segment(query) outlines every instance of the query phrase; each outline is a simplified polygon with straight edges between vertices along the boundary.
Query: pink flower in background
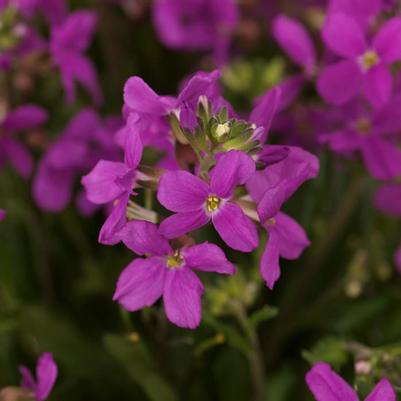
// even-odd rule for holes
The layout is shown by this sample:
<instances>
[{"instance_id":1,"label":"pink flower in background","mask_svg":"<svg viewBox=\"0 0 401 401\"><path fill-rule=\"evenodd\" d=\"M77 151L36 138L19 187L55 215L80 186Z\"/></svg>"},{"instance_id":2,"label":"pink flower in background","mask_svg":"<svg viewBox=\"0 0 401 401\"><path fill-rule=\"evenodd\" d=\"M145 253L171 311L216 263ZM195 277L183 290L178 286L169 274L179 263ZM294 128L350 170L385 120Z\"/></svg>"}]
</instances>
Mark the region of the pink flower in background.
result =
<instances>
[{"instance_id":1,"label":"pink flower in background","mask_svg":"<svg viewBox=\"0 0 401 401\"><path fill-rule=\"evenodd\" d=\"M50 146L39 163L33 186L33 194L36 201L43 210L50 212L60 212L66 208L72 197L74 187L78 177L92 169L100 159L105 158L112 160L116 160L120 157L120 153L114 141L113 135L119 126L119 122L109 118L102 121L96 112L91 109L82 109L69 123L63 132ZM90 215L96 210L97 206L87 201L82 193L77 199L77 207L83 215Z\"/></svg>"},{"instance_id":2,"label":"pink flower in background","mask_svg":"<svg viewBox=\"0 0 401 401\"><path fill-rule=\"evenodd\" d=\"M51 56L60 71L62 84L66 93L66 100L70 103L74 102L76 97L76 83L80 83L91 96L95 104L99 105L102 101L102 93L97 81L96 71L90 59L84 53L89 46L95 30L96 22L96 14L91 11L81 10L70 14L63 23L52 28L50 38L50 50Z\"/></svg>"},{"instance_id":3,"label":"pink flower in background","mask_svg":"<svg viewBox=\"0 0 401 401\"><path fill-rule=\"evenodd\" d=\"M166 238L159 233L156 225L143 221L132 221L125 226L121 233L122 241L134 252L147 258L137 258L126 267L119 277L113 299L117 301L128 311L135 311L153 305L159 298L163 296L164 307L168 320L180 327L195 329L200 324L201 316L201 298L204 288L194 271L209 272L214 272L222 274L233 274L235 270L234 266L227 260L222 250L214 244L205 243L173 249Z\"/></svg>"},{"instance_id":4,"label":"pink flower in background","mask_svg":"<svg viewBox=\"0 0 401 401\"><path fill-rule=\"evenodd\" d=\"M35 105L23 105L9 112L0 124L0 167L7 163L11 164L22 177L28 178L32 171L33 165L32 157L29 150L21 142L16 139L16 135L21 132L29 131L38 127L47 121L48 115L44 109Z\"/></svg>"},{"instance_id":5,"label":"pink flower in background","mask_svg":"<svg viewBox=\"0 0 401 401\"><path fill-rule=\"evenodd\" d=\"M311 370L306 374L306 381L310 390L317 401L359 401L359 398L354 389L347 383L327 364L323 362L320 362L315 364ZM396 394L388 379L382 379L369 394L365 400L366 401L396 401Z\"/></svg>"},{"instance_id":6,"label":"pink flower in background","mask_svg":"<svg viewBox=\"0 0 401 401\"><path fill-rule=\"evenodd\" d=\"M328 102L337 105L344 104L356 95L362 92L373 106L379 107L387 103L391 98L393 86L393 80L389 66L401 60L401 18L397 17L387 20L373 38L369 40L363 29L352 16L341 13L329 14L322 30L322 38L326 45L340 60L327 66L321 71L317 84L318 93Z\"/></svg>"},{"instance_id":7,"label":"pink flower in background","mask_svg":"<svg viewBox=\"0 0 401 401\"><path fill-rule=\"evenodd\" d=\"M47 399L54 385L57 378L58 373L58 369L56 364L53 359L52 354L47 352L41 355L37 361L36 372L36 377L33 377L30 371L26 367L22 366L20 368L20 372L22 376L22 382L21 387L28 389L33 391L36 401L43 401Z\"/></svg>"},{"instance_id":8,"label":"pink flower in background","mask_svg":"<svg viewBox=\"0 0 401 401\"><path fill-rule=\"evenodd\" d=\"M4 209L0 209L0 221L3 221L6 217L6 211Z\"/></svg>"},{"instance_id":9,"label":"pink flower in background","mask_svg":"<svg viewBox=\"0 0 401 401\"><path fill-rule=\"evenodd\" d=\"M198 51L212 51L217 65L226 62L232 34L239 21L239 12L234 0L187 0L184 2L180 0L155 0L153 7L153 22L160 39L165 45L175 50Z\"/></svg>"}]
</instances>

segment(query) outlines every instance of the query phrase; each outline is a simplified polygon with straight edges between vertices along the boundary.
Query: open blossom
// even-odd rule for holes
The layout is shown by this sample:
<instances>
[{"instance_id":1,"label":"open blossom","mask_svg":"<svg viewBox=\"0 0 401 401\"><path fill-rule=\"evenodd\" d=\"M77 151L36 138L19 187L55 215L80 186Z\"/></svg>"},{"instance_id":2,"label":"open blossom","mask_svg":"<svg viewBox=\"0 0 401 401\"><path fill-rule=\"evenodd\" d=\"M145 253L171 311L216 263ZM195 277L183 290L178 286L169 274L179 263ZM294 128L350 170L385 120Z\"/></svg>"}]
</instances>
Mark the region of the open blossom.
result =
<instances>
[{"instance_id":1,"label":"open blossom","mask_svg":"<svg viewBox=\"0 0 401 401\"><path fill-rule=\"evenodd\" d=\"M393 79L390 70L390 66L401 59L401 18L395 17L385 22L372 40L368 40L363 29L352 16L341 13L334 13L329 15L322 31L322 36L325 43L332 52L342 59L324 68L318 79L317 88L321 96L328 102L338 105L343 104L359 93L362 92L373 106L379 107L388 102L391 96L393 87Z\"/></svg>"},{"instance_id":2,"label":"open blossom","mask_svg":"<svg viewBox=\"0 0 401 401\"><path fill-rule=\"evenodd\" d=\"M143 221L132 221L127 224L121 234L123 241L132 251L147 258L137 258L127 266L118 279L117 286L113 299L117 301L126 309L130 311L135 311L154 304L159 298L163 296L164 308L168 319L178 326L186 328L195 328L199 325L201 318L201 298L204 288L194 271L213 272L224 274L233 274L235 270L234 266L228 261L220 248L213 244L205 243L173 249L166 238L161 235L154 224Z\"/></svg>"},{"instance_id":3,"label":"open blossom","mask_svg":"<svg viewBox=\"0 0 401 401\"><path fill-rule=\"evenodd\" d=\"M358 99L348 103L342 108L338 110L337 126L330 134L328 129L320 135L320 141L329 145L330 149L344 155L348 155L355 151L359 151L366 166L371 175L375 178L383 180L387 180L401 175L401 152L397 145L397 137L398 133L401 128L401 122L399 118L399 109L401 105L401 96L396 96L380 109L371 111L370 109L363 106Z\"/></svg>"},{"instance_id":4,"label":"open blossom","mask_svg":"<svg viewBox=\"0 0 401 401\"><path fill-rule=\"evenodd\" d=\"M113 204L113 208L102 228L99 235L99 242L105 244L110 245L115 244L120 241L118 234L127 221L126 211L130 196L134 195L133 190L136 184L136 180L138 176L137 168L141 159L143 150L143 145L139 135L135 132L130 132L126 137L124 162L101 160L97 163L91 172L82 178L82 183L85 188L88 200L93 203L100 205ZM130 119L128 119L127 125L130 126Z\"/></svg>"},{"instance_id":5,"label":"open blossom","mask_svg":"<svg viewBox=\"0 0 401 401\"><path fill-rule=\"evenodd\" d=\"M54 361L51 353L46 352L42 354L39 358L37 362L36 369L36 378L32 376L31 372L27 368L23 366L20 367L20 372L22 376L22 380L21 387L32 391L34 395L36 401L42 401L47 399L54 385L57 378L58 373L58 369L56 364Z\"/></svg>"},{"instance_id":6,"label":"open blossom","mask_svg":"<svg viewBox=\"0 0 401 401\"><path fill-rule=\"evenodd\" d=\"M72 197L74 185L78 176L91 170L100 159L105 158L117 160L120 155L113 138L114 131L116 124L113 119L102 121L95 111L91 109L82 109L69 123L62 134L52 143L40 162L34 181L33 188L34 197L39 206L44 210L52 212L59 212L66 208ZM89 203L83 194L78 194L77 205L82 214L88 215L95 210L96 205Z\"/></svg>"},{"instance_id":7,"label":"open blossom","mask_svg":"<svg viewBox=\"0 0 401 401\"><path fill-rule=\"evenodd\" d=\"M328 364L321 362L315 364L311 370L306 374L306 381L310 390L317 401L359 401L359 398L355 390L336 373L332 369ZM381 379L367 397L364 401L396 401L396 394L388 379Z\"/></svg>"},{"instance_id":8,"label":"open blossom","mask_svg":"<svg viewBox=\"0 0 401 401\"><path fill-rule=\"evenodd\" d=\"M35 105L23 105L9 112L0 124L0 167L6 163L10 163L21 176L26 178L31 174L33 166L33 161L29 150L21 142L16 139L16 135L21 132L28 131L36 128L47 121L48 116L46 111L40 107Z\"/></svg>"},{"instance_id":9,"label":"open blossom","mask_svg":"<svg viewBox=\"0 0 401 401\"><path fill-rule=\"evenodd\" d=\"M210 184L200 178L185 171L167 172L161 177L158 192L158 199L163 206L176 213L161 222L160 232L168 238L174 238L199 228L211 221L213 225L223 240L232 248L244 252L250 252L258 246L258 237L257 230L254 224L244 213L239 205L235 203L234 190L239 185L245 184L255 172L255 163L246 153L232 150L220 156L215 167L210 171Z\"/></svg>"},{"instance_id":10,"label":"open blossom","mask_svg":"<svg viewBox=\"0 0 401 401\"><path fill-rule=\"evenodd\" d=\"M238 22L239 18L239 13L234 0L188 0L184 2L177 0L155 0L153 8L153 18L154 24L161 41L166 45L177 50L190 50L213 51L216 62L220 64L226 61L232 33Z\"/></svg>"},{"instance_id":11,"label":"open blossom","mask_svg":"<svg viewBox=\"0 0 401 401\"><path fill-rule=\"evenodd\" d=\"M252 198L257 204L257 210L260 221L268 235L267 243L260 262L261 275L269 288L273 289L275 282L280 278L280 268L279 261L280 257L291 260L299 258L306 247L311 244L304 230L296 221L286 214L280 211L282 206L305 181L317 176L319 169L319 163L316 157L300 148L292 147L267 146L265 150L260 157L260 161L267 163L267 167L263 170L256 172L247 183L247 188ZM283 153L283 158L275 162L271 155L278 155Z\"/></svg>"},{"instance_id":12,"label":"open blossom","mask_svg":"<svg viewBox=\"0 0 401 401\"><path fill-rule=\"evenodd\" d=\"M95 68L89 58L86 57L84 53L89 46L93 35L96 23L96 17L94 13L90 11L80 10L69 15L62 24L53 27L51 31L50 40L50 53L52 58L60 71L62 84L66 93L66 100L70 103L75 102L76 92L75 84L78 82L87 90L96 104L100 104L102 100L102 94L98 85Z\"/></svg>"}]
</instances>

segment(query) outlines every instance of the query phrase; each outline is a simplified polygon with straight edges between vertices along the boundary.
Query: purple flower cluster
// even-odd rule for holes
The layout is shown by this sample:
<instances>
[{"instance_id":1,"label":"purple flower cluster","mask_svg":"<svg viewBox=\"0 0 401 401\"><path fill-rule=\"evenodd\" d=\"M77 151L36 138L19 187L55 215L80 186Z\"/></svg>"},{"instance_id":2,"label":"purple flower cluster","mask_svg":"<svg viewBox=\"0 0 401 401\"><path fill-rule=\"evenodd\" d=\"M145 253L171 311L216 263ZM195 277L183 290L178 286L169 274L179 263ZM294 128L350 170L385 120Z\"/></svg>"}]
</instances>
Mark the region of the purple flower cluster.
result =
<instances>
[{"instance_id":1,"label":"purple flower cluster","mask_svg":"<svg viewBox=\"0 0 401 401\"><path fill-rule=\"evenodd\" d=\"M218 84L219 72L208 73L199 72L186 81L178 97L159 96L138 77L129 78L124 89L126 126L116 135L124 142L124 161L102 160L82 179L89 201L98 204L110 204L114 205L100 232L99 241L104 244L115 244L121 241L136 254L145 257L136 259L123 271L118 281L114 299L131 312L151 305L162 296L166 313L170 321L181 327L196 328L201 320L201 297L204 287L193 271L204 271L233 275L235 269L218 246L206 242L195 245L196 231L205 226L212 226L226 245L236 251L251 252L259 247L259 230L267 231L268 241L261 262L261 273L267 285L272 289L280 274L279 258L296 259L309 244L307 235L299 224L281 211L282 206L304 182L318 175L319 163L315 156L299 148L264 144L280 97L280 89L274 89L259 99L247 122L239 118L225 99L221 97ZM172 213L168 216L160 215L153 209L147 209L135 202L137 194L142 188L155 192L159 204ZM141 165L144 146L154 148L164 154L156 167Z\"/></svg>"}]
</instances>

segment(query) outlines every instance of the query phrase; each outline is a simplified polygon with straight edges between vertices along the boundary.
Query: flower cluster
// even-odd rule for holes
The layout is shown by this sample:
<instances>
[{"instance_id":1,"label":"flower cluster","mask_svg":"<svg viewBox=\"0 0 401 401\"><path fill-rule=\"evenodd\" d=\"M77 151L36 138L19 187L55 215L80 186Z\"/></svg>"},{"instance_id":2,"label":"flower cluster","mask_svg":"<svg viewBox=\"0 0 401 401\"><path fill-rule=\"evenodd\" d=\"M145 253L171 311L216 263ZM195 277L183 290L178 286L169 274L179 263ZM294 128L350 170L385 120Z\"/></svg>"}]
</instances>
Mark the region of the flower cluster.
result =
<instances>
[{"instance_id":1,"label":"flower cluster","mask_svg":"<svg viewBox=\"0 0 401 401\"><path fill-rule=\"evenodd\" d=\"M302 183L318 175L319 165L316 157L300 148L264 144L280 97L280 89L274 89L261 97L246 121L238 117L228 102L220 96L218 83L219 73L215 71L211 73L198 72L188 80L177 97L160 97L138 77L131 77L125 85L124 94L126 124L119 136L124 142L124 161L101 160L82 180L89 200L96 204L114 204L113 208L100 232L99 241L104 244L115 244L121 241L136 254L147 258L136 259L122 272L113 298L131 312L151 305L162 296L167 317L178 326L194 328L199 325L201 317L200 298L204 287L192 270L233 274L235 269L218 246L207 242L195 245L195 239L200 228L211 225L229 248L242 252L252 252L259 247L259 231L267 231L268 240L260 264L261 275L270 289L280 277L279 258L296 259L309 244L306 233L296 221L281 211L283 205ZM158 213L159 208L147 208L136 201L136 194L143 188L155 195L160 205L174 214ZM157 166L141 165L144 146L159 150L163 155Z\"/></svg>"}]
</instances>

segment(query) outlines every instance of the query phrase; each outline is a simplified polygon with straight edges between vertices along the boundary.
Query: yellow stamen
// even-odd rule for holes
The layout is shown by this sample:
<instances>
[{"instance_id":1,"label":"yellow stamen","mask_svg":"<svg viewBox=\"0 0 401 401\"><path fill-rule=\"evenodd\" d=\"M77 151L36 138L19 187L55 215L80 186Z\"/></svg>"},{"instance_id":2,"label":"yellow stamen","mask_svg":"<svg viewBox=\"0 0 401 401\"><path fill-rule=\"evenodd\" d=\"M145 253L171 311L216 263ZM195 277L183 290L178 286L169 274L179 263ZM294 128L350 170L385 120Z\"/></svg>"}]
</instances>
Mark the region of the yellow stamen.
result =
<instances>
[{"instance_id":1,"label":"yellow stamen","mask_svg":"<svg viewBox=\"0 0 401 401\"><path fill-rule=\"evenodd\" d=\"M216 211L220 206L221 202L221 199L215 195L209 195L207 199L206 204L207 211L211 213Z\"/></svg>"},{"instance_id":2,"label":"yellow stamen","mask_svg":"<svg viewBox=\"0 0 401 401\"><path fill-rule=\"evenodd\" d=\"M363 135L367 134L370 132L371 128L371 124L368 118L360 118L356 123L356 127L359 133Z\"/></svg>"},{"instance_id":3,"label":"yellow stamen","mask_svg":"<svg viewBox=\"0 0 401 401\"><path fill-rule=\"evenodd\" d=\"M276 220L275 218L271 218L267 220L267 224L270 225L274 226L275 224L276 226Z\"/></svg>"},{"instance_id":4,"label":"yellow stamen","mask_svg":"<svg viewBox=\"0 0 401 401\"><path fill-rule=\"evenodd\" d=\"M167 257L167 261L166 263L168 268L173 269L178 268L182 266L184 262L184 259L179 250L176 250L173 255L171 255Z\"/></svg>"},{"instance_id":5,"label":"yellow stamen","mask_svg":"<svg viewBox=\"0 0 401 401\"><path fill-rule=\"evenodd\" d=\"M376 65L379 61L379 57L377 53L373 50L367 50L362 56L361 61L362 67L366 70L368 70Z\"/></svg>"},{"instance_id":6,"label":"yellow stamen","mask_svg":"<svg viewBox=\"0 0 401 401\"><path fill-rule=\"evenodd\" d=\"M216 135L219 139L220 138L225 135L229 133L230 129L230 124L229 122L225 122L227 123L219 124L217 125L216 130Z\"/></svg>"}]
</instances>

